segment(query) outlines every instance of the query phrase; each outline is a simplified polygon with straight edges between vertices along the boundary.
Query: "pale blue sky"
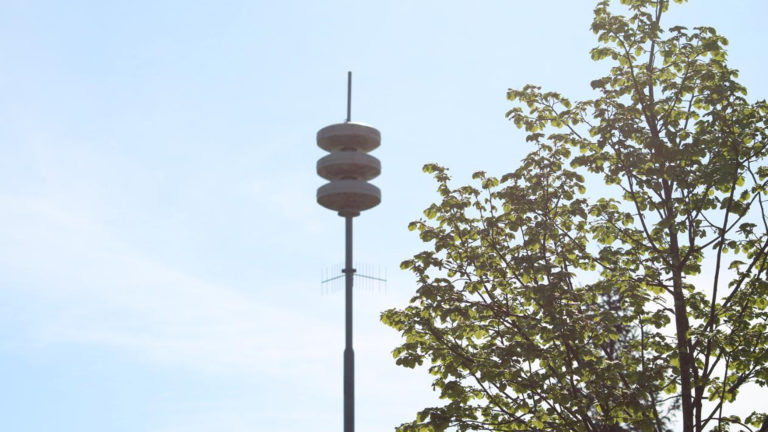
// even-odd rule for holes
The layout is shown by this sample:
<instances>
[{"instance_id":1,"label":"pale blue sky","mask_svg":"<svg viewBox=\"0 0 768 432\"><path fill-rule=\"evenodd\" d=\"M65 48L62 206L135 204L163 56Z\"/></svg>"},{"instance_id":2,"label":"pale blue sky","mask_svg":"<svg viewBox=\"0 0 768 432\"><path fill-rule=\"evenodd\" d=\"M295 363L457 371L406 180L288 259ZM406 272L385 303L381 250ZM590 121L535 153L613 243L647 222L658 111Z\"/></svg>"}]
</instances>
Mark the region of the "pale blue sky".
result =
<instances>
[{"instance_id":1,"label":"pale blue sky","mask_svg":"<svg viewBox=\"0 0 768 432\"><path fill-rule=\"evenodd\" d=\"M422 249L417 238L405 228L435 197L433 184L420 167L432 160L450 166L458 181L468 181L471 171L507 172L529 149L521 133L504 119L506 89L533 82L578 98L589 95L589 83L607 67L588 60L592 1L282 1L48 1L0 0L0 381L0 431L337 431L341 429L341 364L343 344L343 295L321 295L320 269L343 261L343 220L315 203L315 189L324 182L314 172L315 161L324 154L313 141L318 128L345 119L346 70L354 71L353 118L381 129L383 144L374 154L382 160L383 174L373 182L383 190L383 204L355 219L355 259L389 269L387 293L356 294L357 427L367 432L389 431L434 400L426 371L396 368L389 353L399 337L377 321L380 310L405 303L416 286L410 275L399 270L399 261ZM753 100L768 97L765 17L768 5L764 0L694 0L669 16L665 23L713 25L731 40L730 64L739 69Z\"/></svg>"}]
</instances>

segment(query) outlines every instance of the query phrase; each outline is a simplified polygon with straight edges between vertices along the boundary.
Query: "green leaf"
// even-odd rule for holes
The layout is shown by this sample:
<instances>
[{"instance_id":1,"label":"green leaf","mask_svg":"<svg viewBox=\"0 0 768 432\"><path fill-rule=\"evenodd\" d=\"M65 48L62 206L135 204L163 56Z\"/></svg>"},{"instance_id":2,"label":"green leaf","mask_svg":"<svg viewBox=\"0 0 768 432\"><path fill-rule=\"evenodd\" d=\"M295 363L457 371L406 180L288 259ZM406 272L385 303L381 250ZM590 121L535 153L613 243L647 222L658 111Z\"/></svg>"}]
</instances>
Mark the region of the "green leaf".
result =
<instances>
[{"instance_id":1,"label":"green leaf","mask_svg":"<svg viewBox=\"0 0 768 432\"><path fill-rule=\"evenodd\" d=\"M475 171L470 184L453 188L446 168L430 163L423 167L436 180L439 201L424 210L425 219L409 223L408 230L418 230L423 250L400 264L414 276L410 304L384 312L380 319L403 337L393 353L396 363L410 369L428 362L428 371L444 405L422 409L413 421L400 426L399 431L539 430L582 431L587 429L649 431L675 423L696 423L695 410L682 409L682 398L704 407L703 397L737 403L743 386L768 385L768 297L766 233L763 211L768 175L768 102L749 102L736 70L727 66L726 40L712 28L675 26L667 12L670 3L645 0L597 1L591 29L598 39L590 57L610 64L605 73L590 82L592 99L577 101L533 85L509 90L506 117L527 136L512 144L525 155L519 162L505 154L487 155L511 164L500 180L491 173ZM743 421L757 429L763 425L764 414L754 414ZM741 421L729 414L712 428Z\"/></svg>"}]
</instances>

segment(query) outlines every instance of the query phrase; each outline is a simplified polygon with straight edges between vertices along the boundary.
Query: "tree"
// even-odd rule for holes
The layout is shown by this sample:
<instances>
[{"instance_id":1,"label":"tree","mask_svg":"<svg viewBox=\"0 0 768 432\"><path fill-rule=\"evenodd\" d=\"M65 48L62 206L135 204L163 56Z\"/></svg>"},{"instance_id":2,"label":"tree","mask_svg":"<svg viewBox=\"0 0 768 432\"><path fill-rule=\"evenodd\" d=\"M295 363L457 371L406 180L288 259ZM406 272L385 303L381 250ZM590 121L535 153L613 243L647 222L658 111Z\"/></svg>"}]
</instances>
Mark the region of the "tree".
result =
<instances>
[{"instance_id":1,"label":"tree","mask_svg":"<svg viewBox=\"0 0 768 432\"><path fill-rule=\"evenodd\" d=\"M488 430L573 431L668 431L673 421L682 423L684 432L730 429L768 432L768 414L756 411L744 419L729 413L729 406L746 384L768 385L768 222L764 206L768 174L768 103L749 103L735 71L726 64L725 38L709 27L662 29L661 20L669 5L669 0L623 0L616 6L605 0L596 5L592 27L599 45L591 51L592 59L613 62L608 75L591 82L596 98L577 102L530 85L507 93L514 106L506 116L527 134L527 139L535 148L514 171L497 178L478 171L475 185L452 188L447 169L431 163L424 168L436 178L440 201L427 207L424 218L409 225L430 248L401 263L416 275L418 288L408 307L384 311L382 321L402 333L405 341L393 351L397 363L410 368L427 362L436 388L448 404L419 411L414 421L400 426L399 431ZM587 184L596 191L586 196Z\"/></svg>"}]
</instances>

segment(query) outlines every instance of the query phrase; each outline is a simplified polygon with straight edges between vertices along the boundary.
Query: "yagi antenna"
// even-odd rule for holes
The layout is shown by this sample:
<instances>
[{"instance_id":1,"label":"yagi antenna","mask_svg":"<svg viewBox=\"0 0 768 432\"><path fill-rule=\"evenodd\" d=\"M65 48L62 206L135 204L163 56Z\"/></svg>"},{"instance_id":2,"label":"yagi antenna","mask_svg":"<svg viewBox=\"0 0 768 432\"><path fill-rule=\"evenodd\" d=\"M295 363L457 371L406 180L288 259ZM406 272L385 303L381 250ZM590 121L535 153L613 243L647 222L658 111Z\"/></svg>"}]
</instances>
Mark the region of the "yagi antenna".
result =
<instances>
[{"instance_id":1,"label":"yagi antenna","mask_svg":"<svg viewBox=\"0 0 768 432\"><path fill-rule=\"evenodd\" d=\"M364 263L357 263L356 268L362 268L361 272L355 271L352 276L356 282L354 286L370 293L378 292L387 295L387 276L386 268L384 268ZM321 296L338 292L344 285L345 272L343 270L343 265L339 264L321 269L320 280Z\"/></svg>"}]
</instances>

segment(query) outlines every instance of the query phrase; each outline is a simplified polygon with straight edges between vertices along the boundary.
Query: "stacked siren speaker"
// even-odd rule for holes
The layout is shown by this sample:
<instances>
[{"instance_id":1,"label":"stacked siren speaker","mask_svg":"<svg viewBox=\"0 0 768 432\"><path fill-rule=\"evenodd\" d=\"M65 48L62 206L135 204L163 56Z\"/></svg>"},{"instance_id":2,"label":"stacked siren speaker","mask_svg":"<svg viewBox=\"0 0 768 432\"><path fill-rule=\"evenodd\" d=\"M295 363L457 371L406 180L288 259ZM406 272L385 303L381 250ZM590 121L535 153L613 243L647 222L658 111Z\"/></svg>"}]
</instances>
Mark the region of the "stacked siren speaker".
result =
<instances>
[{"instance_id":1,"label":"stacked siren speaker","mask_svg":"<svg viewBox=\"0 0 768 432\"><path fill-rule=\"evenodd\" d=\"M381 193L379 188L367 182L381 174L381 161L367 153L380 146L381 136L377 129L361 123L348 122L325 127L317 132L317 145L330 153L317 161L317 174L330 181L317 189L317 202L324 207L338 212L340 216L357 216L362 211L374 207L381 202Z\"/></svg>"}]
</instances>

